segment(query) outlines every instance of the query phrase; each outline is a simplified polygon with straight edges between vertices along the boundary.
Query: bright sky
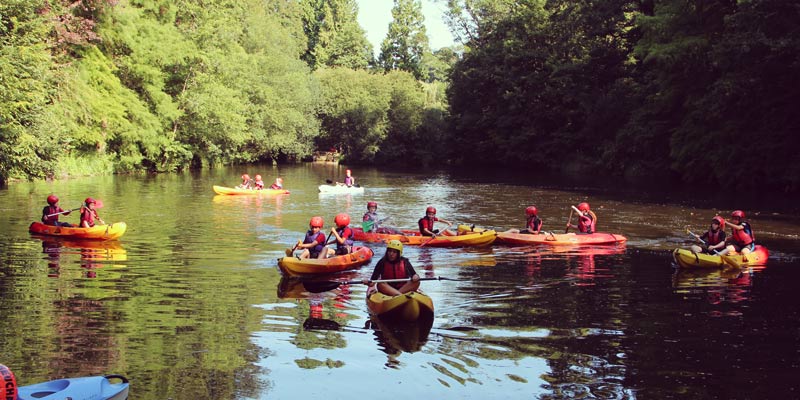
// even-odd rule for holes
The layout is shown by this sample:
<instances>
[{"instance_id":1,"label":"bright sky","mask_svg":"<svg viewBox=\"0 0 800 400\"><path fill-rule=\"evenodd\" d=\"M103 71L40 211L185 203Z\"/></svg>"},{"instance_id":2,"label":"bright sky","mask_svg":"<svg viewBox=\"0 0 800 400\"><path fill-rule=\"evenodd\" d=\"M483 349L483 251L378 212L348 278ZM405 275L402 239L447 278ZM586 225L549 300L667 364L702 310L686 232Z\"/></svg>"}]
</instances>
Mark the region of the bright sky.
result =
<instances>
[{"instance_id":1,"label":"bright sky","mask_svg":"<svg viewBox=\"0 0 800 400\"><path fill-rule=\"evenodd\" d=\"M388 30L388 26L392 19L391 10L394 4L394 0L356 0L359 8L358 17L358 22L366 32L368 40L372 43L375 55L379 55L381 42L385 39ZM426 30L432 51L453 45L454 40L443 19L445 7L445 2L441 0L421 0L423 14L425 19Z\"/></svg>"}]
</instances>

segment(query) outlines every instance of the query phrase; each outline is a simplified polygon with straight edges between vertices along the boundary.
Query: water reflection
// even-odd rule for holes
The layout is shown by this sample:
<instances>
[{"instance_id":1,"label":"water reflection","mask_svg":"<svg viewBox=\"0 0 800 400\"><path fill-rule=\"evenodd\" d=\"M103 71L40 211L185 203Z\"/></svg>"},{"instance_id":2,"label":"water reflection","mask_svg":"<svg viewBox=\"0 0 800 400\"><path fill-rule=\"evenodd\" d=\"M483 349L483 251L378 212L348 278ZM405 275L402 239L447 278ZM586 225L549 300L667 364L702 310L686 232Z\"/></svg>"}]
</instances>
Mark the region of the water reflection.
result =
<instances>
[{"instance_id":1,"label":"water reflection","mask_svg":"<svg viewBox=\"0 0 800 400\"><path fill-rule=\"evenodd\" d=\"M717 269L676 269L672 277L672 285L676 294L683 295L688 298L695 298L702 297L710 304L737 303L749 300L751 294L752 282L754 271L750 269L728 268Z\"/></svg>"},{"instance_id":2,"label":"water reflection","mask_svg":"<svg viewBox=\"0 0 800 400\"><path fill-rule=\"evenodd\" d=\"M73 241L48 238L40 238L42 246L42 252L47 255L48 272L48 276L56 278L60 276L62 267L62 259L79 256L79 260L80 268L85 271L85 277L90 278L96 278L98 270L108 265L113 265L127 260L127 253L122 244L117 241ZM116 273L111 275L119 276Z\"/></svg>"}]
</instances>

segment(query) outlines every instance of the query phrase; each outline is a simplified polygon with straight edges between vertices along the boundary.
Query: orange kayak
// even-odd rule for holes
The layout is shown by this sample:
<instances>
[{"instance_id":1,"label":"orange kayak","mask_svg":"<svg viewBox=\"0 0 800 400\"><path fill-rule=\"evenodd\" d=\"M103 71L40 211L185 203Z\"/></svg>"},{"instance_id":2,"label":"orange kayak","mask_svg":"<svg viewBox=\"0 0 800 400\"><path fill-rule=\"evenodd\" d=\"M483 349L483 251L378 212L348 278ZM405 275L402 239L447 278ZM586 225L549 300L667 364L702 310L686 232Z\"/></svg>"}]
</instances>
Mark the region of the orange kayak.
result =
<instances>
[{"instance_id":1,"label":"orange kayak","mask_svg":"<svg viewBox=\"0 0 800 400\"><path fill-rule=\"evenodd\" d=\"M492 230L483 230L479 232L471 232L464 234L453 234L448 231L433 238L429 236L422 236L418 231L406 230L401 230L402 234L388 234L364 232L362 228L352 228L354 232L354 239L367 242L387 242L391 240L398 240L405 245L417 246L422 245L430 247L472 247L487 246L493 243L497 237L497 233Z\"/></svg>"},{"instance_id":2,"label":"orange kayak","mask_svg":"<svg viewBox=\"0 0 800 400\"><path fill-rule=\"evenodd\" d=\"M499 232L497 236L497 243L520 245L539 245L562 246L589 245L600 245L621 244L626 242L627 238L619 234L603 233L599 232L590 234L577 234L573 233L559 234L550 233L530 234L521 234L517 233Z\"/></svg>"},{"instance_id":3,"label":"orange kayak","mask_svg":"<svg viewBox=\"0 0 800 400\"><path fill-rule=\"evenodd\" d=\"M47 225L40 222L33 222L29 228L29 233L44 235L62 237L72 239L109 240L114 240L119 238L125 233L127 226L125 222L119 222L106 225L97 225L91 228L69 227Z\"/></svg>"},{"instance_id":4,"label":"orange kayak","mask_svg":"<svg viewBox=\"0 0 800 400\"><path fill-rule=\"evenodd\" d=\"M365 264L369 263L373 256L373 252L370 248L361 246L355 246L352 253L323 259L301 259L296 256L289 256L278 259L278 266L283 273L288 276L304 276L320 274L329 274L358 268Z\"/></svg>"},{"instance_id":5,"label":"orange kayak","mask_svg":"<svg viewBox=\"0 0 800 400\"><path fill-rule=\"evenodd\" d=\"M259 190L255 189L247 189L233 188L214 185L213 188L214 192L220 195L272 195L289 194L290 192L284 189L263 189Z\"/></svg>"}]
</instances>

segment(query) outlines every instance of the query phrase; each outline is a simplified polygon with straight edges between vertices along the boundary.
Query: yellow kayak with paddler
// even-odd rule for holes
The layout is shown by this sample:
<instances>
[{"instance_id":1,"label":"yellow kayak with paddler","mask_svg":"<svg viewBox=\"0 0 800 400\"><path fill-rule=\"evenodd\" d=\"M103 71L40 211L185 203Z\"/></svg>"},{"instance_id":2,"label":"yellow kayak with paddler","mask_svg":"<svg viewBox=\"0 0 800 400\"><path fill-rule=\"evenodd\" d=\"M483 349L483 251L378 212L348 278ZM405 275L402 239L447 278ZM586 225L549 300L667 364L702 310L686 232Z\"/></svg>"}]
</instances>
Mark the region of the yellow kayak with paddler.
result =
<instances>
[{"instance_id":1,"label":"yellow kayak with paddler","mask_svg":"<svg viewBox=\"0 0 800 400\"><path fill-rule=\"evenodd\" d=\"M127 226L125 222L117 222L107 225L98 225L89 228L75 227L70 227L47 225L38 221L30 224L29 233L35 234L60 237L72 239L93 240L114 240L120 238L125 233Z\"/></svg>"},{"instance_id":2,"label":"yellow kayak with paddler","mask_svg":"<svg viewBox=\"0 0 800 400\"><path fill-rule=\"evenodd\" d=\"M768 259L769 253L766 247L760 245L756 245L754 251L746 255L738 253L734 253L722 256L713 254L697 253L687 249L677 248L673 251L673 258L678 265L683 268L718 268L730 266L733 267L738 267L760 265L766 265Z\"/></svg>"}]
</instances>

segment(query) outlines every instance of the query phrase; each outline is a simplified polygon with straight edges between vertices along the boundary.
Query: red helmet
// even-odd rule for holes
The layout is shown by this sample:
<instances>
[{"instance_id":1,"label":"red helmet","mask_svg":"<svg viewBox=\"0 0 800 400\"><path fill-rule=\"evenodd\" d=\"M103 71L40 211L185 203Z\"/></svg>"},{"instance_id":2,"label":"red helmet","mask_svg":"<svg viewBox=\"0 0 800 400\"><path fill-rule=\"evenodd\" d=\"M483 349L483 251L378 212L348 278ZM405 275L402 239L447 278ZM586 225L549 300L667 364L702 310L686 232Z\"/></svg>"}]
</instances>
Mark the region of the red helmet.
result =
<instances>
[{"instance_id":1,"label":"red helmet","mask_svg":"<svg viewBox=\"0 0 800 400\"><path fill-rule=\"evenodd\" d=\"M310 227L317 227L322 228L324 224L323 218L319 216L315 216L311 218L310 223Z\"/></svg>"},{"instance_id":2,"label":"red helmet","mask_svg":"<svg viewBox=\"0 0 800 400\"><path fill-rule=\"evenodd\" d=\"M262 179L261 175L256 175L255 178L255 180L260 180Z\"/></svg>"},{"instance_id":3,"label":"red helmet","mask_svg":"<svg viewBox=\"0 0 800 400\"><path fill-rule=\"evenodd\" d=\"M725 225L725 219L718 215L712 218L712 223L716 223L719 224L720 228L720 229L724 229Z\"/></svg>"},{"instance_id":4,"label":"red helmet","mask_svg":"<svg viewBox=\"0 0 800 400\"><path fill-rule=\"evenodd\" d=\"M538 211L536 207L534 206L528 206L525 211L527 216L536 216L538 215Z\"/></svg>"},{"instance_id":5,"label":"red helmet","mask_svg":"<svg viewBox=\"0 0 800 400\"><path fill-rule=\"evenodd\" d=\"M745 213L742 211L740 210L736 210L731 213L731 217L734 218L744 219L745 217Z\"/></svg>"},{"instance_id":6,"label":"red helmet","mask_svg":"<svg viewBox=\"0 0 800 400\"><path fill-rule=\"evenodd\" d=\"M247 174L243 174L241 178L244 180L249 180L250 178L251 177Z\"/></svg>"},{"instance_id":7,"label":"red helmet","mask_svg":"<svg viewBox=\"0 0 800 400\"><path fill-rule=\"evenodd\" d=\"M582 202L576 207L581 211L589 211L590 209L590 205L586 202Z\"/></svg>"},{"instance_id":8,"label":"red helmet","mask_svg":"<svg viewBox=\"0 0 800 400\"><path fill-rule=\"evenodd\" d=\"M429 213L437 214L436 213L436 208L432 206L428 206L426 209L426 214Z\"/></svg>"},{"instance_id":9,"label":"red helmet","mask_svg":"<svg viewBox=\"0 0 800 400\"><path fill-rule=\"evenodd\" d=\"M341 213L341 214L336 215L335 220L336 225L340 227L343 227L349 225L350 221L350 219L349 215L345 213Z\"/></svg>"},{"instance_id":10,"label":"red helmet","mask_svg":"<svg viewBox=\"0 0 800 400\"><path fill-rule=\"evenodd\" d=\"M96 200L90 197L87 197L85 200L85 204L95 204L96 202Z\"/></svg>"},{"instance_id":11,"label":"red helmet","mask_svg":"<svg viewBox=\"0 0 800 400\"><path fill-rule=\"evenodd\" d=\"M51 205L55 205L59 200L59 198L55 195L49 195L47 198L47 203Z\"/></svg>"},{"instance_id":12,"label":"red helmet","mask_svg":"<svg viewBox=\"0 0 800 400\"><path fill-rule=\"evenodd\" d=\"M377 209L378 205L377 203L373 201L369 201L367 204L368 209L369 208L372 207L376 207Z\"/></svg>"}]
</instances>

